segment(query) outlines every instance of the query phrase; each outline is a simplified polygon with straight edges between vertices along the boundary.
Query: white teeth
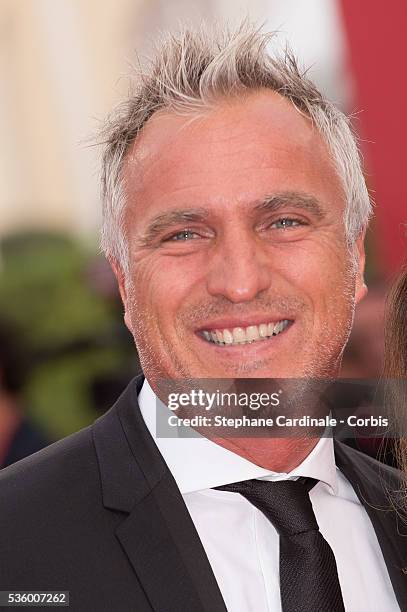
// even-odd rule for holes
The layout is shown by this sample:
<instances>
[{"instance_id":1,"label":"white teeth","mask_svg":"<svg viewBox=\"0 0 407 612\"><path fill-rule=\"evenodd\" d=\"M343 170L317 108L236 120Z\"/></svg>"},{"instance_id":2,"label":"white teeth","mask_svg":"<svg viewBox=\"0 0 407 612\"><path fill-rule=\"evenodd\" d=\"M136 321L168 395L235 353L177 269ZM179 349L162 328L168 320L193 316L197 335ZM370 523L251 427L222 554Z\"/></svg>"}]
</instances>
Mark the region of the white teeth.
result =
<instances>
[{"instance_id":1,"label":"white teeth","mask_svg":"<svg viewBox=\"0 0 407 612\"><path fill-rule=\"evenodd\" d=\"M234 343L237 343L246 342L246 334L243 328L241 328L237 327L232 330L233 338Z\"/></svg>"},{"instance_id":2,"label":"white teeth","mask_svg":"<svg viewBox=\"0 0 407 612\"><path fill-rule=\"evenodd\" d=\"M261 324L257 327L259 327L259 335L262 339L263 338L267 337L268 333L268 328L267 324Z\"/></svg>"},{"instance_id":3,"label":"white teeth","mask_svg":"<svg viewBox=\"0 0 407 612\"><path fill-rule=\"evenodd\" d=\"M256 340L258 340L260 336L259 335L259 331L257 326L250 326L246 328L246 336L248 341L250 342Z\"/></svg>"},{"instance_id":4,"label":"white teeth","mask_svg":"<svg viewBox=\"0 0 407 612\"><path fill-rule=\"evenodd\" d=\"M281 327L280 332L285 330L288 326L289 325L289 321L287 320L283 320L281 323Z\"/></svg>"},{"instance_id":5,"label":"white teeth","mask_svg":"<svg viewBox=\"0 0 407 612\"><path fill-rule=\"evenodd\" d=\"M220 343L223 343L223 332L220 330L216 330L217 341Z\"/></svg>"},{"instance_id":6,"label":"white teeth","mask_svg":"<svg viewBox=\"0 0 407 612\"><path fill-rule=\"evenodd\" d=\"M226 328L223 332L223 335L225 344L232 344L233 342L233 336L231 332L227 329Z\"/></svg>"},{"instance_id":7,"label":"white teeth","mask_svg":"<svg viewBox=\"0 0 407 612\"><path fill-rule=\"evenodd\" d=\"M276 323L272 323L256 325L251 325L245 328L239 327L233 328L232 330L228 329L207 331L206 330L202 332L203 337L209 342L213 342L219 345L229 345L244 344L259 341L280 333L286 329L291 321L287 320L282 320Z\"/></svg>"}]
</instances>

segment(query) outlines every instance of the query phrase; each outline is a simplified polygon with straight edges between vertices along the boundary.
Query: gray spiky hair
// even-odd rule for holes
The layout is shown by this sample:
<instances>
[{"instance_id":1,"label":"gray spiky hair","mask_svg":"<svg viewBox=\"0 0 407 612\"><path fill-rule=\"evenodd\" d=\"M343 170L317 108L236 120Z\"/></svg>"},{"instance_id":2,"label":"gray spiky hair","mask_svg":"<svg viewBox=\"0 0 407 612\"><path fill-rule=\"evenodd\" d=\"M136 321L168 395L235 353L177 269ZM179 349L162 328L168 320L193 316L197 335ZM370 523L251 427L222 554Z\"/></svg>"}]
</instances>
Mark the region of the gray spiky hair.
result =
<instances>
[{"instance_id":1,"label":"gray spiky hair","mask_svg":"<svg viewBox=\"0 0 407 612\"><path fill-rule=\"evenodd\" d=\"M136 76L134 90L124 102L119 105L108 119L102 131L103 152L102 173L103 224L101 246L107 256L117 261L126 274L128 267L128 252L124 225L125 203L122 175L123 162L126 154L145 124L154 113L163 109L180 114L197 113L214 105L222 98L243 96L246 91L267 88L287 98L302 113L309 117L327 144L337 171L342 183L347 205L344 220L347 238L350 245L368 223L372 208L364 178L359 150L348 118L321 94L305 73L301 72L292 53L287 50L282 57L271 57L267 50L267 45L274 34L261 32L258 28L246 21L233 31L225 27L202 27L196 30L184 28L178 36L172 35L162 41L157 47L147 73L142 71Z\"/></svg>"}]
</instances>

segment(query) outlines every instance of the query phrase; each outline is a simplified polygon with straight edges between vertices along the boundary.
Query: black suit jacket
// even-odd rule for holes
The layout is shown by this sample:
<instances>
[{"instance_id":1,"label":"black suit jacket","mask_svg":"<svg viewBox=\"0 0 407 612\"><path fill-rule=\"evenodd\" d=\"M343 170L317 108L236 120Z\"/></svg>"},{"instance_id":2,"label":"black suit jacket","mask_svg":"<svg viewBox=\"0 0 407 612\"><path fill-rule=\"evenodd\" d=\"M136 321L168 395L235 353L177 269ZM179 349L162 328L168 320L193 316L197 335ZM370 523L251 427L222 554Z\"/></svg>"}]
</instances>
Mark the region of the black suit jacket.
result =
<instances>
[{"instance_id":1,"label":"black suit jacket","mask_svg":"<svg viewBox=\"0 0 407 612\"><path fill-rule=\"evenodd\" d=\"M24 418L14 435L2 465L0 463L0 468L6 467L40 450L51 443L51 440L46 440L43 434L31 423Z\"/></svg>"},{"instance_id":2,"label":"black suit jacket","mask_svg":"<svg viewBox=\"0 0 407 612\"><path fill-rule=\"evenodd\" d=\"M204 550L179 490L146 427L137 405L137 395L142 383L141 377L130 384L113 408L89 427L5 469L0 472L0 590L70 590L70 610L89 612L225 612L225 605ZM375 529L401 610L407 610L407 536L401 535L402 525L389 503L383 487L398 488L397 472L342 444L336 443L336 463L349 480L367 511Z\"/></svg>"}]
</instances>

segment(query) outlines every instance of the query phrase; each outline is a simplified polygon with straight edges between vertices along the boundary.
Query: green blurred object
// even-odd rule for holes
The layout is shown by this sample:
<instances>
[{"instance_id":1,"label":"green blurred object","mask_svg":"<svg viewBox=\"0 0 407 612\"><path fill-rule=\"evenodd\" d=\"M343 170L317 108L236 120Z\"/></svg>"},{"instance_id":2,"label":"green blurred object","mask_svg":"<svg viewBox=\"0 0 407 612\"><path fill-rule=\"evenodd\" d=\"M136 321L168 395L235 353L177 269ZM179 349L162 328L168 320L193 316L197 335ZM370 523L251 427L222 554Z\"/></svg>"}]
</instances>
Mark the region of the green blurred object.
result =
<instances>
[{"instance_id":1,"label":"green blurred object","mask_svg":"<svg viewBox=\"0 0 407 612\"><path fill-rule=\"evenodd\" d=\"M92 422L97 415L89 389L94 378L116 372L129 370L130 355L125 343L118 342L115 331L120 324L117 302L98 293L87 278L86 269L97 254L67 236L44 233L29 233L10 236L2 241L0 248L1 257L0 276L0 316L16 325L22 335L22 339L30 361L30 374L25 390L24 399L31 416L52 439L60 438Z\"/></svg>"}]
</instances>

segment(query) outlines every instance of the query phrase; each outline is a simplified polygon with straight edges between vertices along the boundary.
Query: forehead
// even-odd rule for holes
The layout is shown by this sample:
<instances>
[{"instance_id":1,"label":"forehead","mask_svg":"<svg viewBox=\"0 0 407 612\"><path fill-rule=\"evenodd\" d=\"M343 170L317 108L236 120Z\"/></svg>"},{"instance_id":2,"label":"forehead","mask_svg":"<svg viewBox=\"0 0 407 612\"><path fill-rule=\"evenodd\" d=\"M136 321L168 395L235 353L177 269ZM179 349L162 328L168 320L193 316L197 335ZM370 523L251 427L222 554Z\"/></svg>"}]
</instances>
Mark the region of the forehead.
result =
<instances>
[{"instance_id":1,"label":"forehead","mask_svg":"<svg viewBox=\"0 0 407 612\"><path fill-rule=\"evenodd\" d=\"M128 204L137 203L137 217L142 218L149 213L182 205L216 207L223 203L229 207L236 207L273 193L284 191L305 191L342 209L343 201L342 188L326 144L309 119L299 112L288 100L273 92L261 91L246 95L243 99L223 100L214 108L199 115L182 116L166 112L159 112L150 119L126 156L123 173Z\"/></svg>"}]
</instances>

